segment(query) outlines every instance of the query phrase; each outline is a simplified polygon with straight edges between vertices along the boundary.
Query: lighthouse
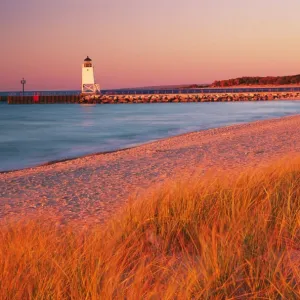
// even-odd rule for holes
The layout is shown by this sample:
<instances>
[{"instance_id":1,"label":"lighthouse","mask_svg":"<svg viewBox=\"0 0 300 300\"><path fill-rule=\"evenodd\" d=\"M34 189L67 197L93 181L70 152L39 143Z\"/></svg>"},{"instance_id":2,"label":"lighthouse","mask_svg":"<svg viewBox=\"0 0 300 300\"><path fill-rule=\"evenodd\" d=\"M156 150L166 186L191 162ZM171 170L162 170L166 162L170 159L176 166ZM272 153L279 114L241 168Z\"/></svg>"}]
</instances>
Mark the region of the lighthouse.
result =
<instances>
[{"instance_id":1,"label":"lighthouse","mask_svg":"<svg viewBox=\"0 0 300 300\"><path fill-rule=\"evenodd\" d=\"M99 94L100 92L100 85L95 83L94 73L94 69L91 58L90 58L87 56L84 60L84 62L82 66L82 94L87 94L92 95Z\"/></svg>"}]
</instances>

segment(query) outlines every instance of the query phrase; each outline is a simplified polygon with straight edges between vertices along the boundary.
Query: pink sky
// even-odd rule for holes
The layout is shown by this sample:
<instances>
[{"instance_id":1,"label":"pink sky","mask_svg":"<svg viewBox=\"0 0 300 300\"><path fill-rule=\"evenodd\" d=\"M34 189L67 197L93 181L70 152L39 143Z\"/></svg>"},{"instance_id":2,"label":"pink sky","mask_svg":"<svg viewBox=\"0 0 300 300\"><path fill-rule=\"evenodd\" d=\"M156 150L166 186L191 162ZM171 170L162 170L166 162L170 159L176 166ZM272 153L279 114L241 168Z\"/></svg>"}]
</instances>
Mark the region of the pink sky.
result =
<instances>
[{"instance_id":1,"label":"pink sky","mask_svg":"<svg viewBox=\"0 0 300 300\"><path fill-rule=\"evenodd\" d=\"M20 90L22 76L27 80L26 90L49 90L80 89L82 60L88 55L92 58L95 66L96 79L102 89L189 83L209 83L215 80L225 79L242 76L291 75L300 73L300 24L299 20L300 0L253 0L249 1L233 0L95 0L0 0L0 36L1 40L0 73L0 91Z\"/></svg>"}]
</instances>

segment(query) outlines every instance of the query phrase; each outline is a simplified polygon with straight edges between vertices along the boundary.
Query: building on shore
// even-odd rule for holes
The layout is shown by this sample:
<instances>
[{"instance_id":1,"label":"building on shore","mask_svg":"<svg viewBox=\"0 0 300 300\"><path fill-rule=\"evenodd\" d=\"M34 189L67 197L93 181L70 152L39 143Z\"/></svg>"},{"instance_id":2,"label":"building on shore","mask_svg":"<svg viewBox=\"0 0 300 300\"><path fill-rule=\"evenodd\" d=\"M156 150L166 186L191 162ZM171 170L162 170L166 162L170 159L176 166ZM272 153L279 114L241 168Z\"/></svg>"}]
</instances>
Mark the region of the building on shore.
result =
<instances>
[{"instance_id":1,"label":"building on shore","mask_svg":"<svg viewBox=\"0 0 300 300\"><path fill-rule=\"evenodd\" d=\"M100 94L100 85L96 83L95 82L94 71L94 67L91 59L87 56L84 61L82 65L82 85L81 89L82 95L96 95Z\"/></svg>"}]
</instances>

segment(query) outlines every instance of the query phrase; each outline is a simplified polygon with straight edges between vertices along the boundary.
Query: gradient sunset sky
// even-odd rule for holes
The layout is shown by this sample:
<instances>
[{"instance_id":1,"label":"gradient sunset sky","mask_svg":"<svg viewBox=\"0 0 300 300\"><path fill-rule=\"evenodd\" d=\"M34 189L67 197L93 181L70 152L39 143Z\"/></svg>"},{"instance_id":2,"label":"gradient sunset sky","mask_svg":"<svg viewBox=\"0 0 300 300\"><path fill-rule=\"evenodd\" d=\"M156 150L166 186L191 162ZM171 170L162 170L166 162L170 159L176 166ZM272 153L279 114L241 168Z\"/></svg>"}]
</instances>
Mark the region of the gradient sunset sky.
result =
<instances>
[{"instance_id":1,"label":"gradient sunset sky","mask_svg":"<svg viewBox=\"0 0 300 300\"><path fill-rule=\"evenodd\" d=\"M225 79L243 76L291 75L300 73L300 24L299 20L300 0L184 0L48 0L0 0L0 36L1 40L0 73L0 91L20 90L22 76L27 80L26 90L49 90L80 89L81 81L81 65L87 54L92 58L95 66L96 79L102 89L160 85L196 83L209 83L215 80Z\"/></svg>"}]
</instances>

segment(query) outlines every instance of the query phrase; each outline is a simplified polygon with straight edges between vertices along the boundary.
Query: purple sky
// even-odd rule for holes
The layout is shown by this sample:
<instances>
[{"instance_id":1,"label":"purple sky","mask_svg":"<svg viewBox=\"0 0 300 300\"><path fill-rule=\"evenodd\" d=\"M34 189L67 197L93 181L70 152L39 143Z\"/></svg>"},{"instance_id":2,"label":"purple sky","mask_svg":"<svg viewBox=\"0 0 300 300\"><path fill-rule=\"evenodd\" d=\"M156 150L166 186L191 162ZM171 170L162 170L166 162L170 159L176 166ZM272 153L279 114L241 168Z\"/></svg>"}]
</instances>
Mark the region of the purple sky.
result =
<instances>
[{"instance_id":1,"label":"purple sky","mask_svg":"<svg viewBox=\"0 0 300 300\"><path fill-rule=\"evenodd\" d=\"M300 73L300 24L299 20L300 0L253 0L249 1L235 0L125 0L0 0L0 28L1 48L0 91L20 90L22 76L27 80L26 90L45 90L80 89L82 60L88 55L92 58L95 66L96 80L103 89L111 88L191 83L209 83L215 80L250 75L290 75Z\"/></svg>"}]
</instances>

